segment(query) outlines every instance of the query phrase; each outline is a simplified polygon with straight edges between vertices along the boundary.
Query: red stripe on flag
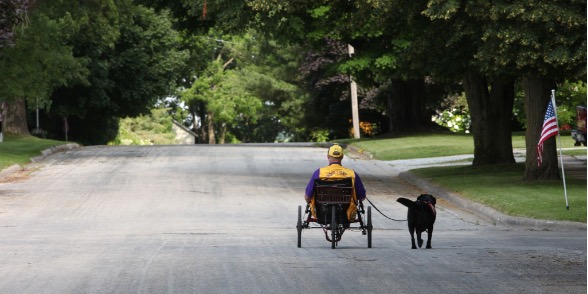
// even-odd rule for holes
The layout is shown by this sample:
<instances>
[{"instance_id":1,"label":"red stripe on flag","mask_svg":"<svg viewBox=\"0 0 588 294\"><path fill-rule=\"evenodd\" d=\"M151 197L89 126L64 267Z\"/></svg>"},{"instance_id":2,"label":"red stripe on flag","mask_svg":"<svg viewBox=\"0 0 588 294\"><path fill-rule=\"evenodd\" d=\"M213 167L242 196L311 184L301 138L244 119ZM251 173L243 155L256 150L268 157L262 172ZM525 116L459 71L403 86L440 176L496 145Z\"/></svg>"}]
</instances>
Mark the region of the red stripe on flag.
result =
<instances>
[{"instance_id":1,"label":"red stripe on flag","mask_svg":"<svg viewBox=\"0 0 588 294\"><path fill-rule=\"evenodd\" d=\"M549 139L549 138L558 134L557 120L554 108L550 100L548 104L547 110L544 119L544 121L539 141L537 145L537 150L538 166L541 166L543 159L542 154L543 156L543 145L545 141Z\"/></svg>"}]
</instances>

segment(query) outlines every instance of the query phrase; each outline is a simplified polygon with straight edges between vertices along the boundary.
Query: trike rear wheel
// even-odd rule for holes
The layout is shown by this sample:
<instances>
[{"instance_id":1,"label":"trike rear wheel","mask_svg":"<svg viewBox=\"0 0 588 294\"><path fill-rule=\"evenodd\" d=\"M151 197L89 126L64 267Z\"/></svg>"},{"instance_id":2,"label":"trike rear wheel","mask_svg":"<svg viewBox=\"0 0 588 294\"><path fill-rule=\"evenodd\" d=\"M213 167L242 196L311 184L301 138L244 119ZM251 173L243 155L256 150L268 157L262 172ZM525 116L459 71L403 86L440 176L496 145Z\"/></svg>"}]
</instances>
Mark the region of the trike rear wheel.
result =
<instances>
[{"instance_id":1,"label":"trike rear wheel","mask_svg":"<svg viewBox=\"0 0 588 294\"><path fill-rule=\"evenodd\" d=\"M371 212L371 208L369 205L367 208L367 234L368 248L372 248L372 229Z\"/></svg>"},{"instance_id":2,"label":"trike rear wheel","mask_svg":"<svg viewBox=\"0 0 588 294\"><path fill-rule=\"evenodd\" d=\"M336 216L337 211L336 206L332 206L331 209L331 235L332 249L335 249L337 241L336 242L337 234L337 227L338 229L337 220L337 214Z\"/></svg>"},{"instance_id":3,"label":"trike rear wheel","mask_svg":"<svg viewBox=\"0 0 588 294\"><path fill-rule=\"evenodd\" d=\"M298 233L297 240L297 247L300 248L301 246L301 241L302 225L302 221L301 206L298 206L298 212L297 229L297 235Z\"/></svg>"}]
</instances>

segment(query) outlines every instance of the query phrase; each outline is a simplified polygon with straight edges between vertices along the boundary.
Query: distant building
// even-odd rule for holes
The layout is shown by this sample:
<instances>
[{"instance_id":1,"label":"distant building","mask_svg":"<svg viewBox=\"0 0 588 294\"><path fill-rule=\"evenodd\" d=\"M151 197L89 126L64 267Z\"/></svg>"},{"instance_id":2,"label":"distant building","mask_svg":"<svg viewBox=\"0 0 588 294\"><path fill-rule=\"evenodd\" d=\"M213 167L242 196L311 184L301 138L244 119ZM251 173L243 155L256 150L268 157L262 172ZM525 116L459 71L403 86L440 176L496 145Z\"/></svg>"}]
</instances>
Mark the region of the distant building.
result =
<instances>
[{"instance_id":1,"label":"distant building","mask_svg":"<svg viewBox=\"0 0 588 294\"><path fill-rule=\"evenodd\" d=\"M196 134L176 120L173 120L172 128L175 134L175 138L176 144L195 144L197 136Z\"/></svg>"}]
</instances>

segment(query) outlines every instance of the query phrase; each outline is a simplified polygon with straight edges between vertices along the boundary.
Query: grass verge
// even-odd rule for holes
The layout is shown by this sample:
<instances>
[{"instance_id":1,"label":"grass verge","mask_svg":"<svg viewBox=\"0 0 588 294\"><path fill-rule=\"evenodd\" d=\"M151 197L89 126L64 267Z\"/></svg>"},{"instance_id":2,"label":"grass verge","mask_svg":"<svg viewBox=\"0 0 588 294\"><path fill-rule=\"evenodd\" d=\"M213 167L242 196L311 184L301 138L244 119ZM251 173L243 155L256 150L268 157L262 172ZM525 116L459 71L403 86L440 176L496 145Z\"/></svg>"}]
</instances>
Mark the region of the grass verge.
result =
<instances>
[{"instance_id":1,"label":"grass verge","mask_svg":"<svg viewBox=\"0 0 588 294\"><path fill-rule=\"evenodd\" d=\"M508 215L539 219L581 222L586 223L587 208L586 181L566 176L567 195L570 209L566 210L563 184L563 180L528 183L523 182L524 164L514 164L510 165L500 165L487 167L459 166L426 168L411 170L415 174L432 182L448 190L469 199L492 207Z\"/></svg>"},{"instance_id":2,"label":"grass verge","mask_svg":"<svg viewBox=\"0 0 588 294\"><path fill-rule=\"evenodd\" d=\"M563 185L563 181L550 181L531 183L522 182L525 168L523 164L501 165L475 168L465 162L460 162L461 166L437 167L411 170L417 175L466 198L492 207L508 215L549 220L558 220L580 222L586 223L587 207L587 181L566 176L566 184L570 209L566 210ZM375 159L384 160L396 160L470 154L474 153L473 138L471 134L420 134L393 138L378 139L344 140L338 142L350 144L372 155ZM576 147L570 136L562 135L561 142L564 148L575 148L571 150L563 150L563 155L586 156L586 147ZM524 133L515 133L512 140L513 148L525 150L525 140Z\"/></svg>"},{"instance_id":3,"label":"grass verge","mask_svg":"<svg viewBox=\"0 0 588 294\"><path fill-rule=\"evenodd\" d=\"M12 135L4 135L3 142L0 142L0 170L16 164L22 165L31 162L30 159L40 155L43 150L56 146L65 144L65 142L60 141L43 139L27 135Z\"/></svg>"},{"instance_id":4,"label":"grass verge","mask_svg":"<svg viewBox=\"0 0 588 294\"><path fill-rule=\"evenodd\" d=\"M469 154L474 154L473 138L471 134L420 134L392 138L378 139L357 139L336 140L340 143L351 144L360 149L368 152L372 155L374 159L385 160L398 160L418 158L425 158ZM574 141L568 136L562 136L561 141L564 148L575 148L578 150L563 150L563 154L568 155L586 155L586 147L574 147ZM514 133L512 137L512 144L514 149L525 149L525 140L524 133Z\"/></svg>"}]
</instances>

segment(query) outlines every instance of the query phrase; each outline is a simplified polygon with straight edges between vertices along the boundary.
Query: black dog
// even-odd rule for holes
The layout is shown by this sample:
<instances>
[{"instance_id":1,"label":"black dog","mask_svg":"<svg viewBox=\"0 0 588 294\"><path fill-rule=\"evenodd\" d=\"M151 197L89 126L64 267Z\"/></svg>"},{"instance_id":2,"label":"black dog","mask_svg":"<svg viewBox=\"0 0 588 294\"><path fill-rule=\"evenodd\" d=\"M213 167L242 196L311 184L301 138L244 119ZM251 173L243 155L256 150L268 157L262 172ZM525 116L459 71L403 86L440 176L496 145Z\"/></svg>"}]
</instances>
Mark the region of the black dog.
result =
<instances>
[{"instance_id":1,"label":"black dog","mask_svg":"<svg viewBox=\"0 0 588 294\"><path fill-rule=\"evenodd\" d=\"M422 247L423 241L421 238L421 233L427 230L428 238L426 248L430 250L434 223L436 219L436 209L435 211L436 198L428 194L422 194L414 201L401 197L396 200L408 208L407 219L409 231L411 235L412 249L416 249L414 234L415 230L417 235L418 243L419 248Z\"/></svg>"}]
</instances>

